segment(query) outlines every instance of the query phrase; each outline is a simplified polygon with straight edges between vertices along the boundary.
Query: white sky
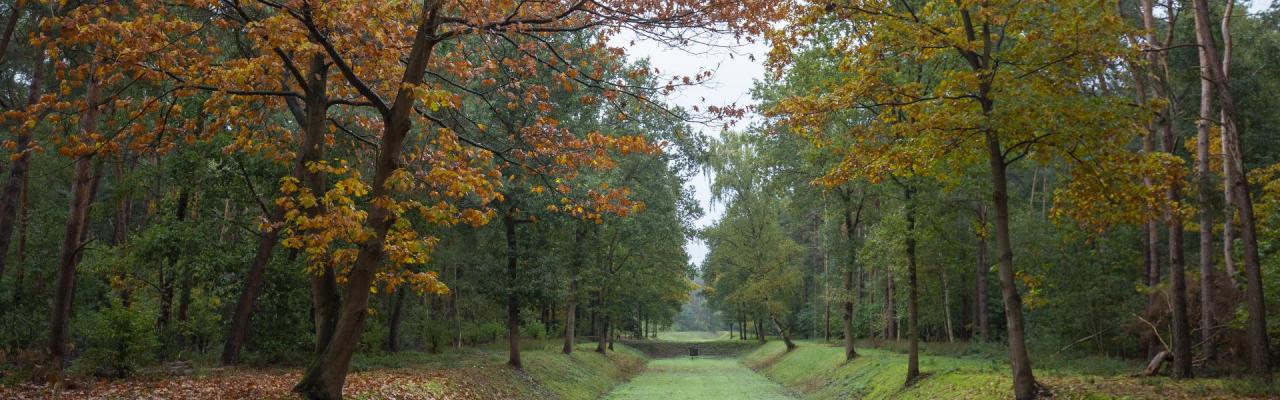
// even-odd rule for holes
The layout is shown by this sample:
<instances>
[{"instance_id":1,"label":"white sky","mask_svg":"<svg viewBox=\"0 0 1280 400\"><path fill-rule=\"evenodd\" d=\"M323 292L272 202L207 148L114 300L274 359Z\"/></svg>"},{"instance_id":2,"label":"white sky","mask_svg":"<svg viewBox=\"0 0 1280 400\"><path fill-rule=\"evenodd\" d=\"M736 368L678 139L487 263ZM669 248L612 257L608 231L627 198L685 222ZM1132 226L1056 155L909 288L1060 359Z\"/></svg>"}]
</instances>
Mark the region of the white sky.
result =
<instances>
[{"instance_id":1,"label":"white sky","mask_svg":"<svg viewBox=\"0 0 1280 400\"><path fill-rule=\"evenodd\" d=\"M627 44L628 56L634 59L646 58L665 75L691 75L701 70L713 71L713 75L707 85L686 88L668 99L673 104L688 108L696 105L704 108L708 105L723 106L733 104L743 106L754 104L749 93L755 81L764 78L763 62L768 47L763 44L748 44L729 49L708 49L704 48L691 50L671 48L652 41L639 40L632 46L629 39L615 39L615 45ZM722 207L712 206L709 187L710 177L705 174L701 174L685 185L692 187L705 212L704 216L696 222L696 227L705 227L719 219L723 212ZM685 245L693 264L700 265L708 251L707 246L694 238ZM1268 9L1274 0L1246 0L1239 3L1250 3L1248 9L1252 14ZM694 126L695 130L707 135L718 136L722 126ZM744 129L755 117L750 115L746 121L740 122L730 129ZM722 44L733 44L726 37ZM755 61L750 60L749 55L755 55Z\"/></svg>"},{"instance_id":2,"label":"white sky","mask_svg":"<svg viewBox=\"0 0 1280 400\"><path fill-rule=\"evenodd\" d=\"M648 58L651 65L659 70L663 77L693 75L700 71L712 71L710 81L703 85L685 87L666 99L669 103L689 109L695 106L705 109L709 106L745 106L754 104L749 92L755 81L764 76L763 61L768 50L765 44L760 43L736 45L730 37L718 40L720 47L699 46L691 49L671 48L657 42L648 40L637 40L633 46L629 38L616 38L613 45L626 46L629 58L633 60ZM700 173L685 185L693 189L695 197L704 208L704 216L694 223L699 228L706 227L719 219L723 212L722 208L711 203L710 178L707 173ZM700 240L690 239L685 246L693 263L699 266L709 250ZM696 124L691 127L702 134L717 137L724 128L724 124ZM749 115L746 119L727 128L731 129L745 129L757 116Z\"/></svg>"}]
</instances>

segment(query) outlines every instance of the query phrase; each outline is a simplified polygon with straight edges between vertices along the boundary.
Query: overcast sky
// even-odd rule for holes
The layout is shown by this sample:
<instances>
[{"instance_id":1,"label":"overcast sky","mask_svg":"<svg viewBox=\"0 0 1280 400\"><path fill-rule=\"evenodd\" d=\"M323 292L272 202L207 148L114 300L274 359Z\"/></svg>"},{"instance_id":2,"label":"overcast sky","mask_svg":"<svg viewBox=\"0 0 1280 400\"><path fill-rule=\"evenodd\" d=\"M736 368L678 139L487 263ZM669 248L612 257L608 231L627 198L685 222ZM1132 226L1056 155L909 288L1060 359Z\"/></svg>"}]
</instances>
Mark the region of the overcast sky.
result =
<instances>
[{"instance_id":1,"label":"overcast sky","mask_svg":"<svg viewBox=\"0 0 1280 400\"><path fill-rule=\"evenodd\" d=\"M619 39L615 43L627 43L629 57L633 59L646 58L665 75L690 75L700 70L712 71L712 78L707 85L687 88L669 97L668 102L684 107L714 105L721 106L735 104L741 106L754 104L749 93L754 82L764 77L763 61L768 47L763 44L746 44L729 49L673 49L651 41L640 40L631 45L629 39ZM696 177L685 185L692 187L705 212L704 216L695 223L699 227L705 227L719 219L723 212L721 207L712 205L709 187L710 177L703 174ZM704 243L692 239L685 245L693 263L700 265L708 250ZM1250 12L1257 12L1267 9L1273 0L1253 0L1249 7ZM693 128L707 135L718 136L722 126L694 126ZM747 120L734 125L729 129L744 129L756 116L750 116ZM721 44L733 44L727 37ZM755 60L751 61L750 55L754 55Z\"/></svg>"}]
</instances>

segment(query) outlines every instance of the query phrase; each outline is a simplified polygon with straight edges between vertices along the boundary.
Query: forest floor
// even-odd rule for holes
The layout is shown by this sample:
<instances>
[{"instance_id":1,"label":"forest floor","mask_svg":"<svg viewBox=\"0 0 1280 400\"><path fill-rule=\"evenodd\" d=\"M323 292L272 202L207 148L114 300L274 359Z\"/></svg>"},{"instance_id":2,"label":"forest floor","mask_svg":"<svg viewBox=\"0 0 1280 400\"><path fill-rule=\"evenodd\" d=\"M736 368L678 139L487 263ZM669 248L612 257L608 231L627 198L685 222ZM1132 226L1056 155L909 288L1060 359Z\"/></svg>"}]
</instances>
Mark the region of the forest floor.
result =
<instances>
[{"instance_id":1,"label":"forest floor","mask_svg":"<svg viewBox=\"0 0 1280 400\"><path fill-rule=\"evenodd\" d=\"M584 400L596 399L643 370L647 359L636 350L620 345L606 356L593 352L594 344L582 343L570 358L559 353L558 341L546 340L527 343L522 353L523 371L505 366L506 353L496 348L449 350L442 354L407 352L356 357L344 388L344 397L350 399L545 399ZM121 380L76 376L59 395L67 400L166 399L296 399L290 388L301 378L302 368L197 367L192 372L179 375L147 373ZM0 399L13 400L54 398L53 389L46 385L23 383L11 385L0 385Z\"/></svg>"},{"instance_id":2,"label":"forest floor","mask_svg":"<svg viewBox=\"0 0 1280 400\"><path fill-rule=\"evenodd\" d=\"M784 400L793 399L782 386L747 368L737 358L708 358L680 357L652 360L644 372L606 396L605 400L646 400L651 399L674 400L727 399L748 400Z\"/></svg>"},{"instance_id":3,"label":"forest floor","mask_svg":"<svg viewBox=\"0 0 1280 400\"><path fill-rule=\"evenodd\" d=\"M787 353L781 341L771 341L741 358L743 363L801 397L808 399L1010 399L1012 385L1008 364L999 346L967 344L946 345L929 343L923 346L920 365L924 377L910 386L904 386L907 360L906 354L895 349L857 348L860 356L846 364L840 343L825 343L818 341L800 341L797 349ZM1037 380L1048 388L1056 399L1199 399L1280 398L1280 383L1228 378L1201 378L1189 380L1173 380L1166 377L1138 377L1131 375L1142 370L1140 363L1101 357L1068 358L1061 356L1045 356L1037 359L1033 357Z\"/></svg>"}]
</instances>

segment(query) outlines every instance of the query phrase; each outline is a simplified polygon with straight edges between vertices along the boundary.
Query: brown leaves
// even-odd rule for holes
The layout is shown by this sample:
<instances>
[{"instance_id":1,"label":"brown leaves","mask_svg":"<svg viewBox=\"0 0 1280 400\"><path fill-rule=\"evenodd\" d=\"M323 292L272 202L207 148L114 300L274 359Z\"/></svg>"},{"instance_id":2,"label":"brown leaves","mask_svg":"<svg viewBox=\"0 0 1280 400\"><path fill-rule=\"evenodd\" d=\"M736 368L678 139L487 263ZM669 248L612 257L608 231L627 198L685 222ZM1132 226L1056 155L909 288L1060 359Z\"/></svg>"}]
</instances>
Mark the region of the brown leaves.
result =
<instances>
[{"instance_id":1,"label":"brown leaves","mask_svg":"<svg viewBox=\"0 0 1280 400\"><path fill-rule=\"evenodd\" d=\"M160 375L122 380L83 379L74 381L62 391L61 398L68 400L156 400L291 399L297 396L291 392L293 385L301 378L301 371L294 369L216 369L192 376L174 376ZM346 397L376 399L477 399L510 398L518 393L511 393L498 382L489 380L501 366L486 367L440 368L405 370L381 370L352 373L347 377L343 392ZM0 398L17 400L34 399L45 399L53 397L52 388L46 385L26 384L0 388Z\"/></svg>"}]
</instances>

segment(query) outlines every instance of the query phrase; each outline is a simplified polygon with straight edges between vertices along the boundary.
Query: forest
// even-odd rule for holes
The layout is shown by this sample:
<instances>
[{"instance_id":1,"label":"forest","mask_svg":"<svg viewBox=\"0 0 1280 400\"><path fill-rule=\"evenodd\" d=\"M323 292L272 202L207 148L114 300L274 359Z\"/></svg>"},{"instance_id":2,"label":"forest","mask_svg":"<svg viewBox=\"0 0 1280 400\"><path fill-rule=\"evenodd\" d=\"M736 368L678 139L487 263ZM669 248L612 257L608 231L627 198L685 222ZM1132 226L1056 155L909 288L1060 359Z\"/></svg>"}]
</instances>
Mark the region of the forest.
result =
<instances>
[{"instance_id":1,"label":"forest","mask_svg":"<svg viewBox=\"0 0 1280 400\"><path fill-rule=\"evenodd\" d=\"M0 399L515 399L1278 398L1280 357L1280 96L1280 3L1240 0L3 0L0 8L0 198ZM743 103L682 99L682 94L716 88L719 64L749 48L745 62L762 67ZM644 46L695 56L709 64L673 70Z\"/></svg>"}]
</instances>

